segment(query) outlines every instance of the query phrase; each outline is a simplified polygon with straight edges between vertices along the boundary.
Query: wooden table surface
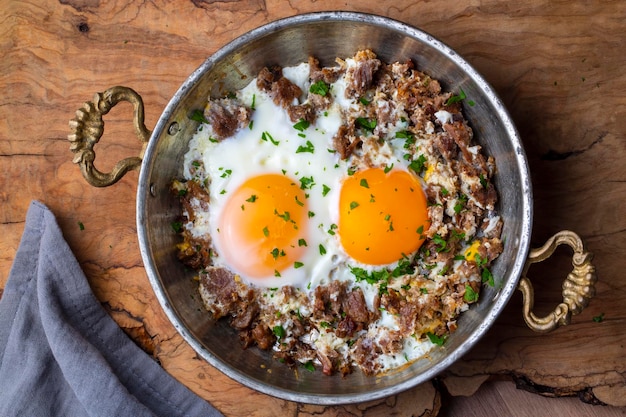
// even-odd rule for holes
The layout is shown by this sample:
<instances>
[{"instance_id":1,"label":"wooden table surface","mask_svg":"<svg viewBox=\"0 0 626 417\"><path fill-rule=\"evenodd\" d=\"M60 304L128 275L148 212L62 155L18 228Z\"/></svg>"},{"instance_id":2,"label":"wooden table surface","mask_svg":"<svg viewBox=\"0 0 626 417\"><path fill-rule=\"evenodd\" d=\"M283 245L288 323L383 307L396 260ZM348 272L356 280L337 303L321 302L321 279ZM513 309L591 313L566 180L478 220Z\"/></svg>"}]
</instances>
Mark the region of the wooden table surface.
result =
<instances>
[{"instance_id":1,"label":"wooden table surface","mask_svg":"<svg viewBox=\"0 0 626 417\"><path fill-rule=\"evenodd\" d=\"M433 415L450 413L459 395L472 395L489 378L510 378L527 389L548 396L578 396L586 402L626 407L626 165L626 74L624 70L626 2L525 0L514 1L413 1L249 0L129 1L66 0L19 1L0 0L0 290L4 286L22 234L28 202L36 198L52 208L95 293L116 321L173 376L228 415ZM535 197L532 245L538 246L559 229L576 230L594 256L598 276L597 295L572 324L548 334L535 334L523 324L520 295L518 291L489 332L469 354L432 382L385 400L343 407L323 407L291 403L254 392L229 379L198 358L168 322L151 289L139 254L135 223L136 171L111 188L97 189L87 185L69 153L68 124L76 109L96 93L115 85L127 85L142 94L146 107L146 126L153 127L169 99L190 73L218 48L247 31L276 19L306 12L338 9L366 12L392 17L430 32L465 57L494 86L517 123L529 160ZM120 105L106 117L106 134L97 147L97 167L108 171L117 160L140 152L130 124L130 106ZM560 285L571 268L569 251L563 249L547 262L531 267L530 275L537 291L536 313L548 313L561 301ZM491 401L509 401L517 416L534 414L531 400L490 396ZM597 413L621 409L581 405Z\"/></svg>"}]
</instances>

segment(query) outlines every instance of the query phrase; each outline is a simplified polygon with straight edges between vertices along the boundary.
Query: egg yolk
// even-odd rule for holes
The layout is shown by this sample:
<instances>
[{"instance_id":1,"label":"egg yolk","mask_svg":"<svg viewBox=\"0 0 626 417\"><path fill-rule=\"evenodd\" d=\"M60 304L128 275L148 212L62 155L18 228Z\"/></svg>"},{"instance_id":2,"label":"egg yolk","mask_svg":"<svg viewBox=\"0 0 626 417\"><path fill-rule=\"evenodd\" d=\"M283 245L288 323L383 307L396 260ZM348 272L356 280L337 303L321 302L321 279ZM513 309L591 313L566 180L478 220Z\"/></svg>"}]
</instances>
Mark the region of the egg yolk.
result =
<instances>
[{"instance_id":1,"label":"egg yolk","mask_svg":"<svg viewBox=\"0 0 626 417\"><path fill-rule=\"evenodd\" d=\"M426 198L418 179L407 171L396 170L386 173L380 168L370 168L356 173L345 180L340 193L338 232L342 246L349 256L362 263L372 265L380 265L392 263L417 250L424 241L424 231L429 228Z\"/></svg>"},{"instance_id":2,"label":"egg yolk","mask_svg":"<svg viewBox=\"0 0 626 417\"><path fill-rule=\"evenodd\" d=\"M307 211L306 195L293 180L286 176L277 174L265 174L248 179L230 196L224 208L219 221L220 254L236 272L255 278L280 276L280 272L291 266L298 266L297 262L304 252Z\"/></svg>"}]
</instances>

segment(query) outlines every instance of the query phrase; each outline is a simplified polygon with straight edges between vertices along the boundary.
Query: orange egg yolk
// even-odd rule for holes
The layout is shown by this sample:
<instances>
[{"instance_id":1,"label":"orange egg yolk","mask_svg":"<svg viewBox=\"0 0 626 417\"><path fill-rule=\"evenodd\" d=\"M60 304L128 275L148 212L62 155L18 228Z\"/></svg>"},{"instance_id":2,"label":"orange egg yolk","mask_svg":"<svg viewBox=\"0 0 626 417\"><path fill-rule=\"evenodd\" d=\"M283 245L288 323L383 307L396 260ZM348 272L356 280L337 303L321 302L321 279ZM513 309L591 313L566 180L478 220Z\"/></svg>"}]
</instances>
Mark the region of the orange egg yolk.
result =
<instances>
[{"instance_id":1,"label":"orange egg yolk","mask_svg":"<svg viewBox=\"0 0 626 417\"><path fill-rule=\"evenodd\" d=\"M307 204L305 194L293 180L283 175L275 174L265 174L248 179L230 196L223 210L219 222L220 253L236 272L255 278L279 276L281 271L295 264L302 255L305 248L300 244L305 237L307 214Z\"/></svg>"},{"instance_id":2,"label":"orange egg yolk","mask_svg":"<svg viewBox=\"0 0 626 417\"><path fill-rule=\"evenodd\" d=\"M424 231L429 228L426 198L418 179L407 171L393 170L387 174L380 168L370 168L356 173L345 180L340 193L338 234L342 245L347 254L361 263L372 265L380 265L392 263L416 251L424 241Z\"/></svg>"}]
</instances>

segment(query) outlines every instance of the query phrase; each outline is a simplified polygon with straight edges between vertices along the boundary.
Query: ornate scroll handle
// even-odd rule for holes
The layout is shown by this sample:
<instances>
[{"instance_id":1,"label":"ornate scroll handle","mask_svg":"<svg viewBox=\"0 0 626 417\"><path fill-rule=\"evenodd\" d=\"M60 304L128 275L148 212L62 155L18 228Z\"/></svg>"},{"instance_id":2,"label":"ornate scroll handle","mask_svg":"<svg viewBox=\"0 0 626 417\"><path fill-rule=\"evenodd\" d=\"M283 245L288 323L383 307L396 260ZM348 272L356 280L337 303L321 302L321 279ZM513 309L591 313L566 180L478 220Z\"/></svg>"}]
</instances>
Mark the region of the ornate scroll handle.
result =
<instances>
[{"instance_id":1,"label":"ornate scroll handle","mask_svg":"<svg viewBox=\"0 0 626 417\"><path fill-rule=\"evenodd\" d=\"M588 305L589 301L595 294L595 284L597 280L594 267L591 262L593 255L584 250L583 244L580 238L576 233L569 231L560 231L552 237L541 247L530 251L518 288L523 293L523 315L527 325L534 331L543 333L551 331L560 325L570 324L571 316L579 313ZM534 304L534 293L532 285L526 275L530 266L535 263L541 262L551 256L557 247L562 244L566 244L572 248L574 252L572 259L573 270L569 273L562 286L563 302L558 305L553 312L542 318L536 316L532 311Z\"/></svg>"},{"instance_id":2,"label":"ornate scroll handle","mask_svg":"<svg viewBox=\"0 0 626 417\"><path fill-rule=\"evenodd\" d=\"M80 165L81 171L87 182L96 187L105 187L115 183L130 170L139 169L151 132L145 127L144 118L144 108L142 98L133 90L127 87L117 86L108 89L102 93L96 93L93 101L84 103L82 107L76 111L76 117L68 122L72 133L68 135L68 139L71 143L70 149L75 155L72 162ZM110 173L103 173L96 169L94 165L95 156L94 146L102 136L104 128L103 116L121 101L126 101L132 104L134 108L134 117L133 121L137 137L143 144L142 149L139 156L126 158L118 162Z\"/></svg>"}]
</instances>

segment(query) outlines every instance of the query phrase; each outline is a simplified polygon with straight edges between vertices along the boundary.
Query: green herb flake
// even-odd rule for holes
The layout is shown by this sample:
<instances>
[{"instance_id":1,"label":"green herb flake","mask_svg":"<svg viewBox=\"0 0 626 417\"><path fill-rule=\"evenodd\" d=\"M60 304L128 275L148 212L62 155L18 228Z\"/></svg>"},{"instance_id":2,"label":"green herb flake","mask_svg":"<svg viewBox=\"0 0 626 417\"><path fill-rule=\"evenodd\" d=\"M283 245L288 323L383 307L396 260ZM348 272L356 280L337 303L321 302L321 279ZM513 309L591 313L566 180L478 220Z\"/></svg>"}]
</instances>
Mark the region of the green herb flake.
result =
<instances>
[{"instance_id":1,"label":"green herb flake","mask_svg":"<svg viewBox=\"0 0 626 417\"><path fill-rule=\"evenodd\" d=\"M300 188L304 190L309 189L311 189L315 183L312 175L308 177L303 177L299 179L300 183Z\"/></svg>"},{"instance_id":2,"label":"green herb flake","mask_svg":"<svg viewBox=\"0 0 626 417\"><path fill-rule=\"evenodd\" d=\"M353 210L358 207L359 207L359 203L355 201L352 201L350 204L350 209Z\"/></svg>"},{"instance_id":3,"label":"green herb flake","mask_svg":"<svg viewBox=\"0 0 626 417\"><path fill-rule=\"evenodd\" d=\"M77 222L77 223L80 230L83 231L85 229L84 224L80 221ZM182 224L180 224L180 228L182 228ZM175 228L175 230L178 234L178 230L177 232ZM171 225L174 226L174 224Z\"/></svg>"},{"instance_id":4,"label":"green herb flake","mask_svg":"<svg viewBox=\"0 0 626 417\"><path fill-rule=\"evenodd\" d=\"M320 80L310 85L309 92L323 96L327 95L331 87L322 80Z\"/></svg>"},{"instance_id":5,"label":"green herb flake","mask_svg":"<svg viewBox=\"0 0 626 417\"><path fill-rule=\"evenodd\" d=\"M365 188L369 188L369 185L366 179L361 179L360 182L360 186L364 187Z\"/></svg>"},{"instance_id":6,"label":"green herb flake","mask_svg":"<svg viewBox=\"0 0 626 417\"><path fill-rule=\"evenodd\" d=\"M323 186L322 195L323 196L325 196L330 192L331 188L324 184Z\"/></svg>"},{"instance_id":7,"label":"green herb flake","mask_svg":"<svg viewBox=\"0 0 626 417\"><path fill-rule=\"evenodd\" d=\"M274 213L277 217L281 218L287 222L288 222L291 220L290 215L288 211L286 211L283 213L282 214L280 213L275 209L274 208Z\"/></svg>"},{"instance_id":8,"label":"green herb flake","mask_svg":"<svg viewBox=\"0 0 626 417\"><path fill-rule=\"evenodd\" d=\"M307 245L307 243L305 239L299 239L298 242L298 246L302 247L302 246L306 247Z\"/></svg>"},{"instance_id":9,"label":"green herb flake","mask_svg":"<svg viewBox=\"0 0 626 417\"><path fill-rule=\"evenodd\" d=\"M277 338L282 339L284 336L285 338L286 333L285 329L280 325L278 325L273 327L273 332L276 336Z\"/></svg>"},{"instance_id":10,"label":"green herb flake","mask_svg":"<svg viewBox=\"0 0 626 417\"><path fill-rule=\"evenodd\" d=\"M225 178L231 175L232 174L232 170L228 169L224 170L224 171L220 177L223 178Z\"/></svg>"},{"instance_id":11,"label":"green herb flake","mask_svg":"<svg viewBox=\"0 0 626 417\"><path fill-rule=\"evenodd\" d=\"M447 106L451 104L460 102L466 99L467 97L464 91L460 88L459 89L459 94L457 95L452 96L446 101L445 106Z\"/></svg>"},{"instance_id":12,"label":"green herb flake","mask_svg":"<svg viewBox=\"0 0 626 417\"><path fill-rule=\"evenodd\" d=\"M299 146L296 150L296 153L314 153L314 146L311 142L307 140L306 144L303 146L304 145Z\"/></svg>"},{"instance_id":13,"label":"green herb flake","mask_svg":"<svg viewBox=\"0 0 626 417\"><path fill-rule=\"evenodd\" d=\"M604 317L605 313L601 313L600 315L594 316L592 320L597 323L600 323L604 321Z\"/></svg>"},{"instance_id":14,"label":"green herb flake","mask_svg":"<svg viewBox=\"0 0 626 417\"><path fill-rule=\"evenodd\" d=\"M174 232L179 233L183 230L183 226L182 222L172 222L171 224L172 230L173 228ZM84 230L84 227L81 222L79 222L79 227L82 229L80 230Z\"/></svg>"},{"instance_id":15,"label":"green herb flake","mask_svg":"<svg viewBox=\"0 0 626 417\"><path fill-rule=\"evenodd\" d=\"M494 278L492 274L488 268L483 268L482 272L481 273L482 282L487 284L488 285L493 287L495 285L494 280Z\"/></svg>"},{"instance_id":16,"label":"green herb flake","mask_svg":"<svg viewBox=\"0 0 626 417\"><path fill-rule=\"evenodd\" d=\"M386 165L384 169L384 173L388 173L393 169L394 165L393 162L391 165Z\"/></svg>"},{"instance_id":17,"label":"green herb flake","mask_svg":"<svg viewBox=\"0 0 626 417\"><path fill-rule=\"evenodd\" d=\"M305 363L304 362L303 366L307 371L311 372L315 372L315 367L312 361L309 361Z\"/></svg>"},{"instance_id":18,"label":"green herb flake","mask_svg":"<svg viewBox=\"0 0 626 417\"><path fill-rule=\"evenodd\" d=\"M477 292L473 290L471 286L465 284L465 288L464 301L468 303L472 303L477 301L479 296Z\"/></svg>"},{"instance_id":19,"label":"green herb flake","mask_svg":"<svg viewBox=\"0 0 626 417\"><path fill-rule=\"evenodd\" d=\"M310 126L310 122L306 120L302 119L300 119L297 123L293 125L293 128L301 132L303 132Z\"/></svg>"},{"instance_id":20,"label":"green herb flake","mask_svg":"<svg viewBox=\"0 0 626 417\"><path fill-rule=\"evenodd\" d=\"M251 109L254 110L255 110L256 98L256 94L253 94L252 98L252 102L250 106Z\"/></svg>"},{"instance_id":21,"label":"green herb flake","mask_svg":"<svg viewBox=\"0 0 626 417\"><path fill-rule=\"evenodd\" d=\"M280 143L279 141L274 139L273 137L269 132L265 131L263 132L262 133L261 138L262 140L267 142L268 141L275 145L276 146Z\"/></svg>"},{"instance_id":22,"label":"green herb flake","mask_svg":"<svg viewBox=\"0 0 626 417\"><path fill-rule=\"evenodd\" d=\"M367 119L369 118L357 117L355 121L357 126L369 132L373 132L377 125L377 123L376 119Z\"/></svg>"},{"instance_id":23,"label":"green herb flake","mask_svg":"<svg viewBox=\"0 0 626 417\"><path fill-rule=\"evenodd\" d=\"M413 170L417 175L421 174L425 167L425 164L427 160L426 157L422 154L420 154L418 158L414 160L409 164L409 168Z\"/></svg>"},{"instance_id":24,"label":"green herb flake","mask_svg":"<svg viewBox=\"0 0 626 417\"><path fill-rule=\"evenodd\" d=\"M436 345L441 346L443 345L446 339L446 337L444 336L438 336L430 332L426 333L427 336L432 343Z\"/></svg>"},{"instance_id":25,"label":"green herb flake","mask_svg":"<svg viewBox=\"0 0 626 417\"><path fill-rule=\"evenodd\" d=\"M257 196L253 194L250 198L246 199L246 201L250 203L254 203L257 199L258 198Z\"/></svg>"},{"instance_id":26,"label":"green herb flake","mask_svg":"<svg viewBox=\"0 0 626 417\"><path fill-rule=\"evenodd\" d=\"M269 235L269 230L267 226L263 228L263 233L265 237L268 237Z\"/></svg>"},{"instance_id":27,"label":"green herb flake","mask_svg":"<svg viewBox=\"0 0 626 417\"><path fill-rule=\"evenodd\" d=\"M358 101L365 106L369 105L371 102L372 101L368 100L364 97L360 97Z\"/></svg>"},{"instance_id":28,"label":"green herb flake","mask_svg":"<svg viewBox=\"0 0 626 417\"><path fill-rule=\"evenodd\" d=\"M296 269L300 268L304 266L305 265L301 262L296 261L295 263L294 261L294 268Z\"/></svg>"},{"instance_id":29,"label":"green herb flake","mask_svg":"<svg viewBox=\"0 0 626 417\"><path fill-rule=\"evenodd\" d=\"M319 246L319 251L320 255L325 255L327 252L325 248L321 243Z\"/></svg>"},{"instance_id":30,"label":"green herb flake","mask_svg":"<svg viewBox=\"0 0 626 417\"><path fill-rule=\"evenodd\" d=\"M205 124L210 124L210 123L206 118L202 110L197 109L193 111L189 117L189 119Z\"/></svg>"}]
</instances>

